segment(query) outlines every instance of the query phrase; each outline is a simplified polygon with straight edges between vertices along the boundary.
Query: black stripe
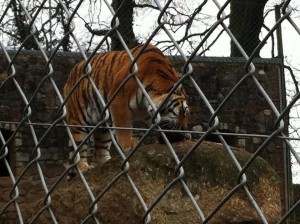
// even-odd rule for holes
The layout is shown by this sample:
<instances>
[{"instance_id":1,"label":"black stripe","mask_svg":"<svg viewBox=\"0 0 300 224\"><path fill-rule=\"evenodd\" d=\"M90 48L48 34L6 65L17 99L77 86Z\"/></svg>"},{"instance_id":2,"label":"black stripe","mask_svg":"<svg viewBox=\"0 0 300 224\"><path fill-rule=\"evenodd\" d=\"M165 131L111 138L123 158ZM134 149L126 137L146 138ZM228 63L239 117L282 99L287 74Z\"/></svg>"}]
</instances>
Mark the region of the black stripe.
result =
<instances>
[{"instance_id":1,"label":"black stripe","mask_svg":"<svg viewBox=\"0 0 300 224\"><path fill-rule=\"evenodd\" d=\"M151 91L149 90L152 89L152 85L150 84L145 87L146 92L147 92Z\"/></svg>"},{"instance_id":2,"label":"black stripe","mask_svg":"<svg viewBox=\"0 0 300 224\"><path fill-rule=\"evenodd\" d=\"M144 44L143 46L142 44L137 46L131 50L131 53L134 54L144 46Z\"/></svg>"},{"instance_id":3,"label":"black stripe","mask_svg":"<svg viewBox=\"0 0 300 224\"><path fill-rule=\"evenodd\" d=\"M95 141L95 144L96 146L100 146L98 144L107 144L107 143L111 143L112 141L111 139L108 139L108 140L101 140L101 139L98 139ZM98 144L97 143L98 143Z\"/></svg>"},{"instance_id":4,"label":"black stripe","mask_svg":"<svg viewBox=\"0 0 300 224\"><path fill-rule=\"evenodd\" d=\"M120 56L122 56L120 60L119 58L119 63L122 64L124 64L125 59L128 57L129 60L129 54L128 56L127 52L124 51L120 54L123 54Z\"/></svg>"},{"instance_id":5,"label":"black stripe","mask_svg":"<svg viewBox=\"0 0 300 224\"><path fill-rule=\"evenodd\" d=\"M116 62L119 62L119 58L121 55L121 53L119 52L113 52L110 59L110 63L109 63L105 65L109 65L109 67L111 67L111 70L112 68Z\"/></svg>"},{"instance_id":6,"label":"black stripe","mask_svg":"<svg viewBox=\"0 0 300 224\"><path fill-rule=\"evenodd\" d=\"M77 105L77 107L80 113L82 118L85 123L85 124L90 125L88 121L87 123L86 117L85 117L83 108L82 108L78 97L76 97ZM81 122L80 122L81 124L83 123Z\"/></svg>"},{"instance_id":7,"label":"black stripe","mask_svg":"<svg viewBox=\"0 0 300 224\"><path fill-rule=\"evenodd\" d=\"M147 49L142 52L142 54L143 54L152 53L150 52L156 53L163 56L164 57L165 57L161 51L157 48L149 48L151 49Z\"/></svg>"},{"instance_id":8,"label":"black stripe","mask_svg":"<svg viewBox=\"0 0 300 224\"><path fill-rule=\"evenodd\" d=\"M170 75L170 72L169 74L160 69L157 69L156 72L159 76L167 80L174 81L175 81L173 76L172 78Z\"/></svg>"},{"instance_id":9,"label":"black stripe","mask_svg":"<svg viewBox=\"0 0 300 224\"><path fill-rule=\"evenodd\" d=\"M157 63L161 65L166 65L166 64L163 60L153 57L147 59L149 60L147 61Z\"/></svg>"}]
</instances>

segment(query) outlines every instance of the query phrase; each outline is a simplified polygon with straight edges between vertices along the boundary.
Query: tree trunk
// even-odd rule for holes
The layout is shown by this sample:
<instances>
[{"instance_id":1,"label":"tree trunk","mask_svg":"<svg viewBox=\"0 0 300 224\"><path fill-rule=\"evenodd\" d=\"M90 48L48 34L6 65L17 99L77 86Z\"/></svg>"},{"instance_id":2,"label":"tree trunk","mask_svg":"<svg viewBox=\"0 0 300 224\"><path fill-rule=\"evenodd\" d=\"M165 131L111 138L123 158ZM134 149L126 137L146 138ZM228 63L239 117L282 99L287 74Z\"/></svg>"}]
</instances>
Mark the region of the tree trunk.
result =
<instances>
[{"instance_id":1,"label":"tree trunk","mask_svg":"<svg viewBox=\"0 0 300 224\"><path fill-rule=\"evenodd\" d=\"M232 0L231 3L230 24L229 28L239 43L247 54L247 55L251 55L256 47L260 42L259 35L264 21L263 14L265 5L268 0ZM231 43L231 57L239 57L243 55L241 53L232 40ZM256 52L255 57L259 57L259 52Z\"/></svg>"},{"instance_id":2,"label":"tree trunk","mask_svg":"<svg viewBox=\"0 0 300 224\"><path fill-rule=\"evenodd\" d=\"M113 0L112 2L112 6L116 13L120 23L117 29L123 38L125 42L129 48L135 47L138 43L135 37L135 35L133 29L133 15L134 1L132 0ZM111 49L114 50L122 50L124 49L120 40L118 37L116 32L114 32L111 37L112 40L111 45Z\"/></svg>"},{"instance_id":3,"label":"tree trunk","mask_svg":"<svg viewBox=\"0 0 300 224\"><path fill-rule=\"evenodd\" d=\"M24 43L24 48L28 50L38 50L38 47L33 38L34 37L27 39L29 35L31 35L30 31L31 27L30 28L27 20L26 22L26 17L23 12L20 5L16 2L18 1L13 0L12 3L12 8L14 15L13 21L14 19L14 24L16 27L16 31L15 35L17 40L21 43Z\"/></svg>"},{"instance_id":4,"label":"tree trunk","mask_svg":"<svg viewBox=\"0 0 300 224\"><path fill-rule=\"evenodd\" d=\"M57 6L59 7L58 10L60 11L60 15L57 16L61 18L60 19L62 23L62 28L64 32L63 33L65 37L61 41L62 45L61 46L64 52L65 51L69 51L71 50L71 46L70 35L65 36L70 30L70 26L69 26L65 16L63 8L59 5ZM70 3L71 2L66 1L65 4L68 10L69 9L71 8ZM52 42L51 44L53 45Z\"/></svg>"}]
</instances>

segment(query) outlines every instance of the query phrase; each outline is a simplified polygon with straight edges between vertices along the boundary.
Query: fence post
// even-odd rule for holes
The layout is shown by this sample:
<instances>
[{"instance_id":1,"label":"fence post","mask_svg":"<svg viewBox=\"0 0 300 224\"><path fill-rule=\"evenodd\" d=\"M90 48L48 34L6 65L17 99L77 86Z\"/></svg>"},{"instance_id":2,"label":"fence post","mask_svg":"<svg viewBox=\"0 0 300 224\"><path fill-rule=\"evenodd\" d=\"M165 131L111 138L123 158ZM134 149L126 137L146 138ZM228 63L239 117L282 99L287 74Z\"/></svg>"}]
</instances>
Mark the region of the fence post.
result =
<instances>
[{"instance_id":1,"label":"fence post","mask_svg":"<svg viewBox=\"0 0 300 224\"><path fill-rule=\"evenodd\" d=\"M281 24L278 24L278 26L276 30L277 42L277 49L278 53L277 57L282 58L283 58L283 48L282 37L282 33ZM275 5L275 17L276 23L280 18L280 9L281 9L280 5Z\"/></svg>"}]
</instances>

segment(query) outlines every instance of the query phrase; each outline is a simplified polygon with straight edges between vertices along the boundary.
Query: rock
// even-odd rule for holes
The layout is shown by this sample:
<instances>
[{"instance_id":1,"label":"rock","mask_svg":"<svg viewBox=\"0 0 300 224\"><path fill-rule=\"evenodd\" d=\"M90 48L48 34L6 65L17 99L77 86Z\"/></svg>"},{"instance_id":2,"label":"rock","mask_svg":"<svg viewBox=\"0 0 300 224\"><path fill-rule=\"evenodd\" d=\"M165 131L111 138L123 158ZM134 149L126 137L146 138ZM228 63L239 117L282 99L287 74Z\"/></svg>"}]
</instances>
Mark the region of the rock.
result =
<instances>
[{"instance_id":1,"label":"rock","mask_svg":"<svg viewBox=\"0 0 300 224\"><path fill-rule=\"evenodd\" d=\"M238 172L233 163L221 144L206 142L202 142L183 165L185 173L184 180L206 217L211 213L230 191L236 187ZM161 193L166 186L173 181L176 176L174 172L176 165L168 150L167 145L157 144L152 144L140 147L130 159L130 164L128 174L136 185L148 208ZM118 223L135 224L140 223L145 211L124 173L103 195L97 203L98 209L95 214L100 223L107 224L114 224ZM258 205L262 210L269 223L276 223L280 218L281 213L280 196L277 175L267 162L261 158L256 158L246 172L247 184ZM51 195L51 207L59 223L81 223L93 209L90 207L92 202L79 176L68 182L62 181ZM151 223L165 224L199 223L200 218L180 183L176 182L154 208L151 212ZM240 187L208 223L223 223L260 223L261 221L242 188ZM96 167L84 175L96 198L100 195L103 191L121 171L122 162L117 155L104 165ZM196 143L191 140L173 144L179 159ZM36 203L28 204L27 212L25 221L29 221L43 206L43 198ZM245 164L253 155L244 150L234 148L233 152L240 163ZM38 219L37 223L52 223L46 209ZM93 216L85 223L94 223Z\"/></svg>"}]
</instances>

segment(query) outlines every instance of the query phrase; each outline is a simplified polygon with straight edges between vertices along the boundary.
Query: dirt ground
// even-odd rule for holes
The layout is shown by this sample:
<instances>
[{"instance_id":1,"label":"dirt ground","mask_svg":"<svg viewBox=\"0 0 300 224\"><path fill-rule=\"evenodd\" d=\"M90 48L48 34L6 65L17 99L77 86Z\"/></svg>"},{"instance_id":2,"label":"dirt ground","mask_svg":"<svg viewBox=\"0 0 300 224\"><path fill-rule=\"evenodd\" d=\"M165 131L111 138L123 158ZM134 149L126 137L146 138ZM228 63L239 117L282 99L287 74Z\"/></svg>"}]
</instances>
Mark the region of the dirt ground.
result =
<instances>
[{"instance_id":1,"label":"dirt ground","mask_svg":"<svg viewBox=\"0 0 300 224\"><path fill-rule=\"evenodd\" d=\"M97 202L93 204L78 174L72 181L63 180L51 195L51 210L59 223L80 223L84 220L88 223L96 223L95 219L104 224L115 224L120 223L133 224L142 223L145 213L145 209L130 184L131 179L133 181L148 208L156 204L149 214L151 218L151 223L164 224L201 223L201 219L185 190L185 186L187 186L203 213L204 217L208 217L227 195L233 193L230 198L213 216L209 223L260 223L261 220L246 194L243 187L248 188L267 219L269 223L276 223L280 216L281 209L277 175L267 162L261 158L257 158L246 171L247 183L238 187L238 172L231 159L220 143L203 142L183 164L184 172L183 181L187 185L183 185L175 173L176 164L166 145L156 144L142 146L131 158L128 172L122 171L122 161L117 155L104 165L96 167L84 174ZM44 199L27 205L25 219L29 222L39 211L43 210ZM186 141L173 144L179 159L196 143L192 141ZM244 150L240 149L233 149L234 154L242 166L252 155ZM52 223L48 210L46 207L37 220L37 223ZM116 182L106 191L107 186L111 184L117 175L121 175ZM161 194L165 189L169 189L165 195ZM157 204L156 199L161 197Z\"/></svg>"}]
</instances>

